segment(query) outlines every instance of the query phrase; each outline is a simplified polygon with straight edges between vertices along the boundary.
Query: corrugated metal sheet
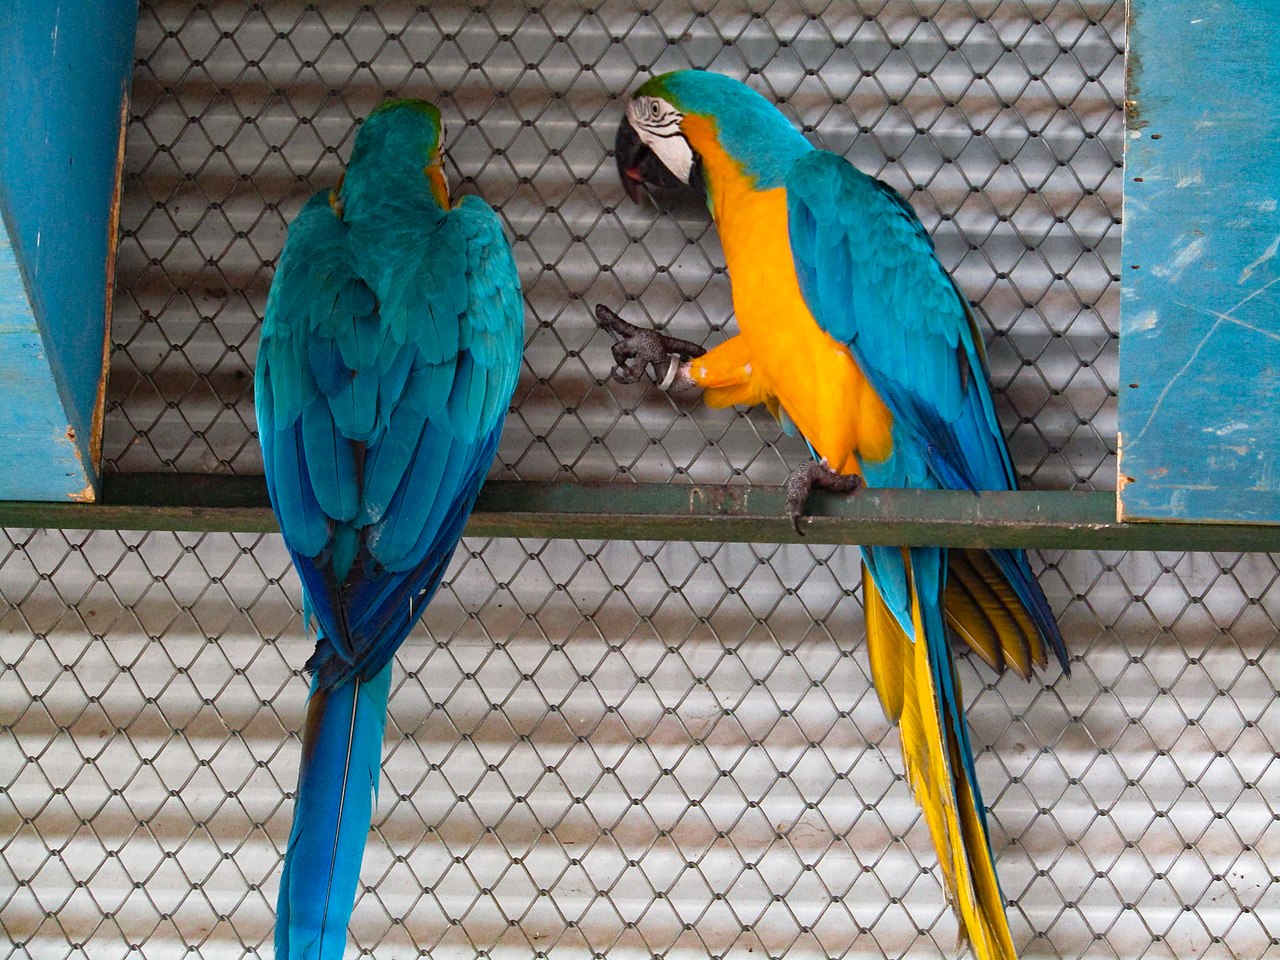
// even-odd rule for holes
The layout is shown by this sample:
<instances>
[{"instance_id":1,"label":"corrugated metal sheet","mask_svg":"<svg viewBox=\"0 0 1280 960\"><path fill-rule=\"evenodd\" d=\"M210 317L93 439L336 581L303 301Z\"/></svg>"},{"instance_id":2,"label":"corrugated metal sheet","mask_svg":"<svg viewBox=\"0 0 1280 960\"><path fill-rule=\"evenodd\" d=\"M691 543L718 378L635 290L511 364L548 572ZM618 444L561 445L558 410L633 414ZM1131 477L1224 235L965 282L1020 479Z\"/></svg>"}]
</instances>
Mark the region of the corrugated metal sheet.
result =
<instances>
[{"instance_id":1,"label":"corrugated metal sheet","mask_svg":"<svg viewBox=\"0 0 1280 960\"><path fill-rule=\"evenodd\" d=\"M945 3L636 3L376 4L144 4L139 27L134 121L130 130L106 456L114 470L260 471L249 390L257 327L287 220L311 193L335 183L358 119L390 93L432 97L445 113L454 181L492 201L508 223L530 310L527 366L500 454L506 478L780 481L802 450L763 413L735 415L608 383L609 337L596 329L590 311L596 300L638 311L696 341L717 342L732 313L716 237L695 201L677 218L626 201L609 154L624 94L650 72L699 65L747 78L815 136L910 196L936 240L942 260L991 322L992 374L1019 467L1041 487L1114 487L1123 13L1119 2Z\"/></svg>"},{"instance_id":2,"label":"corrugated metal sheet","mask_svg":"<svg viewBox=\"0 0 1280 960\"><path fill-rule=\"evenodd\" d=\"M497 540L466 542L445 588L398 658L382 787L353 926L356 944L381 956L785 956L950 955L955 932L889 728L866 676L854 552L837 548ZM306 688L298 590L279 538L223 535L13 533L0 554L5 670L0 676L0 922L23 956L268 956L275 889L288 827ZM1024 957L1262 957L1274 952L1280 917L1277 732L1280 728L1280 572L1272 557L1049 554L1043 579L1075 656L1072 680L993 682L982 665L962 665L978 759L1015 940Z\"/></svg>"},{"instance_id":3,"label":"corrugated metal sheet","mask_svg":"<svg viewBox=\"0 0 1280 960\"><path fill-rule=\"evenodd\" d=\"M1019 466L1041 487L1113 485L1122 13L1119 3L629 4L592 4L145 4L141 13L107 440L113 470L256 471L249 380L258 320L286 220L309 193L334 181L355 121L389 91L435 96L449 118L455 174L499 206L512 232L530 304L529 358L498 472L507 477L778 481L801 452L763 417L710 411L604 382L610 357L587 312L599 298L711 343L729 318L728 288L704 216L625 206L607 153L622 95L646 70L694 64L747 76L832 146L911 193L946 262L992 322L991 361ZM865 667L855 553L830 547L491 540L465 542L443 591L399 657L382 792L352 933L361 950L381 956L806 957L950 954L955 930ZM298 588L278 537L12 531L0 543L0 924L21 957L267 956L306 689ZM1076 657L1073 680L993 682L980 664L961 667L1014 937L1024 957L1266 957L1280 936L1277 585L1272 557L1045 553L1043 581Z\"/></svg>"}]
</instances>

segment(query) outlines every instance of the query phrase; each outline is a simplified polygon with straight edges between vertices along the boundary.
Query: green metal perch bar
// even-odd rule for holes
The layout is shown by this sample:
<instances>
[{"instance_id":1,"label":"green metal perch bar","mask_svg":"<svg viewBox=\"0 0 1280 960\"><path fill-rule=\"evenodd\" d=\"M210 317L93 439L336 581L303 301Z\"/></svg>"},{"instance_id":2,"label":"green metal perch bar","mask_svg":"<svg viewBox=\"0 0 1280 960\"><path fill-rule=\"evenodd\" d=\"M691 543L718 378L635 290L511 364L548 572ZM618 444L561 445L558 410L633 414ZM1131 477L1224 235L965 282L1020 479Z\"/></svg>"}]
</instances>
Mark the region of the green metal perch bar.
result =
<instances>
[{"instance_id":1,"label":"green metal perch bar","mask_svg":"<svg viewBox=\"0 0 1280 960\"><path fill-rule=\"evenodd\" d=\"M862 490L848 497L815 492L803 540L796 536L784 514L781 487L694 484L493 482L485 487L466 530L468 536L892 545L1000 546L1037 548L1280 551L1280 525L1157 522L1121 523L1115 519L1115 495L1109 492L1035 491L972 494L952 491ZM162 474L108 475L101 504L0 502L0 525L11 527L248 532L275 532L262 477Z\"/></svg>"}]
</instances>

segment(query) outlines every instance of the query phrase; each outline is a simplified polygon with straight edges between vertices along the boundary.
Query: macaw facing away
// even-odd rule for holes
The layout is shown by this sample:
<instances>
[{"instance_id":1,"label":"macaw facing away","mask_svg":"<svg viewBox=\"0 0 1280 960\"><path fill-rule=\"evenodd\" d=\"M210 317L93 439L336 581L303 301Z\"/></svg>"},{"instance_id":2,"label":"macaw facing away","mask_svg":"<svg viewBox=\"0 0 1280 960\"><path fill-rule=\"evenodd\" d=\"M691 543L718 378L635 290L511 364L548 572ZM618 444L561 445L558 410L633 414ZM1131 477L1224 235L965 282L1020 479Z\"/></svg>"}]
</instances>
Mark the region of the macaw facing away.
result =
<instances>
[{"instance_id":1,"label":"macaw facing away","mask_svg":"<svg viewBox=\"0 0 1280 960\"><path fill-rule=\"evenodd\" d=\"M297 795L278 899L275 945L276 958L341 958L377 788L393 656L436 591L491 463L518 375L523 339L523 302L512 255L495 212L475 195L451 205L439 153L444 130L438 108L419 99L384 102L361 126L340 187L312 196L291 225L268 298L256 370L256 407L267 485L287 548L302 581L306 621L317 620L318 643L307 665L312 677Z\"/></svg>"},{"instance_id":2,"label":"macaw facing away","mask_svg":"<svg viewBox=\"0 0 1280 960\"><path fill-rule=\"evenodd\" d=\"M624 186L634 200L641 186L692 185L704 194L721 236L740 333L701 355L653 331L638 331L601 306L600 321L623 337L614 356L631 374L650 361L664 381L698 384L710 406L764 403L789 433L799 432L816 459L795 472L787 486L789 510L796 524L812 484L849 491L862 479L871 486L979 490L1014 490L1017 480L988 393L982 341L967 303L934 256L932 242L908 203L891 187L860 172L838 155L816 149L765 99L735 79L700 71L680 71L651 78L630 99L617 139L617 161ZM862 549L867 642L874 683L887 716L899 724L908 779L921 806L962 932L979 958L1013 958L1015 953L998 884L947 626L998 671L1009 665L1027 678L1051 648L1066 671L1069 662L1057 624L1022 551L876 547Z\"/></svg>"}]
</instances>

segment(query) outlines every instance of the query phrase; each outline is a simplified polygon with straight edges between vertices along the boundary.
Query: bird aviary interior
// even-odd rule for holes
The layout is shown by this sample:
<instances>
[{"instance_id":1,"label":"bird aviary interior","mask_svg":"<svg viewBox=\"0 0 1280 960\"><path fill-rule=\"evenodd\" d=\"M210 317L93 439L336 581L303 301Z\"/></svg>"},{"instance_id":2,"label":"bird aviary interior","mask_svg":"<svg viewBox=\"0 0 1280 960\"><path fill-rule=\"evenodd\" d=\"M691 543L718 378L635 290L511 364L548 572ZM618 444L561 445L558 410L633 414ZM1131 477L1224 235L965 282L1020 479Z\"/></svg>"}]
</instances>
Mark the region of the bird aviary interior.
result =
<instances>
[{"instance_id":1,"label":"bird aviary interior","mask_svg":"<svg viewBox=\"0 0 1280 960\"><path fill-rule=\"evenodd\" d=\"M163 473L154 495L180 504L199 477L261 473L252 406L252 371L262 311L287 222L311 193L336 183L359 120L387 95L427 96L443 109L454 192L481 192L499 211L510 233L527 300L526 361L492 479L563 484L583 498L638 484L776 486L806 453L762 411L709 410L693 399L610 381L609 339L590 316L597 301L712 345L733 321L728 282L706 211L628 204L609 154L624 95L653 71L705 66L749 81L820 142L906 194L982 320L1000 417L1029 490L1115 490L1125 16L1120 0L897 0L857 2L548 2L540 3L142 3L124 181L103 459L108 478ZM660 540L504 536L500 525L460 547L445 586L397 657L381 789L351 932L356 948L375 956L773 958L951 955L957 930L865 658L857 551L825 543L688 542L673 525ZM9 529L0 542L0 925L16 957L268 956L307 689L300 587L276 533ZM1280 763L1280 568L1267 554L1113 551L1087 541L1031 554L1072 652L1072 677L994 678L975 658L960 655L964 691L1013 938L1023 957L1280 957Z\"/></svg>"}]
</instances>

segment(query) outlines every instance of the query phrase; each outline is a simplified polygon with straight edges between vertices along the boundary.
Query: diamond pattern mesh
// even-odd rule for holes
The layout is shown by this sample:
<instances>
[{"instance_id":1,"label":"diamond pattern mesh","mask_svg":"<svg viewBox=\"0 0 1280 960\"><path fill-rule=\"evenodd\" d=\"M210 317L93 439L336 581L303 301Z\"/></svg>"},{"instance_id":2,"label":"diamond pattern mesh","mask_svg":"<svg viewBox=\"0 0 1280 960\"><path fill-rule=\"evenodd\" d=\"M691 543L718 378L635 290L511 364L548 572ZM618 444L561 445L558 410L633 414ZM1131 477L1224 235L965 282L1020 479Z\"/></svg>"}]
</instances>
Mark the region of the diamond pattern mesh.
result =
<instances>
[{"instance_id":1,"label":"diamond pattern mesh","mask_svg":"<svg viewBox=\"0 0 1280 960\"><path fill-rule=\"evenodd\" d=\"M940 257L989 321L991 372L1016 463L1041 488L1114 488L1120 190L1123 4L1117 0L881 0L877 2L636 2L302 4L288 0L271 4L144 2L140 15L132 124L129 131L105 452L109 470L260 473L250 393L256 331L287 221L311 193L335 184L357 120L388 94L431 96L446 114L450 175L461 191L479 191L498 208L509 227L529 306L527 361L497 471L510 478L778 483L803 451L762 412L711 411L653 390L609 384L608 336L594 328L589 309L599 299L698 341L717 342L732 319L727 276L706 212L693 203L676 218L627 203L608 153L625 93L651 72L698 65L743 77L781 105L811 136L907 193L936 239Z\"/></svg>"},{"instance_id":2,"label":"diamond pattern mesh","mask_svg":"<svg viewBox=\"0 0 1280 960\"><path fill-rule=\"evenodd\" d=\"M381 791L352 932L360 949L381 956L949 956L955 935L923 826L901 776L896 742L867 679L854 551L828 547L466 540L445 587L398 658ZM306 687L298 589L278 536L10 532L0 540L0 636L0 924L19 957L269 956L274 894L289 821ZM1023 957L1271 957L1280 945L1280 693L1280 569L1270 556L1047 554L1042 578L1074 653L1073 678L1030 684L961 664L1014 937Z\"/></svg>"},{"instance_id":3,"label":"diamond pattern mesh","mask_svg":"<svg viewBox=\"0 0 1280 960\"><path fill-rule=\"evenodd\" d=\"M987 319L993 379L1017 464L1040 487L1112 488L1114 477L1123 16L1119 0L643 3L161 3L141 5L105 447L109 470L256 473L250 381L257 327L285 224L311 192L334 183L357 120L389 93L433 96L447 114L453 181L497 205L512 235L529 305L528 358L497 472L512 478L778 482L802 452L763 415L720 411L608 382L608 344L588 318L597 299L712 344L731 320L727 281L705 215L690 206L674 217L624 203L608 153L623 94L648 72L696 64L747 77L822 142L908 193L960 283ZM399 656L381 793L352 933L363 953L393 956L892 957L950 954L956 933L888 726L867 677L855 552L829 547L467 540L441 593ZM306 685L298 587L278 537L9 531L0 541L0 925L19 957L268 956L279 863L288 830ZM1028 684L961 662L1014 939L1024 957L1280 957L1280 569L1270 556L1044 553L1042 579L1075 656L1073 678Z\"/></svg>"}]
</instances>

